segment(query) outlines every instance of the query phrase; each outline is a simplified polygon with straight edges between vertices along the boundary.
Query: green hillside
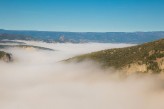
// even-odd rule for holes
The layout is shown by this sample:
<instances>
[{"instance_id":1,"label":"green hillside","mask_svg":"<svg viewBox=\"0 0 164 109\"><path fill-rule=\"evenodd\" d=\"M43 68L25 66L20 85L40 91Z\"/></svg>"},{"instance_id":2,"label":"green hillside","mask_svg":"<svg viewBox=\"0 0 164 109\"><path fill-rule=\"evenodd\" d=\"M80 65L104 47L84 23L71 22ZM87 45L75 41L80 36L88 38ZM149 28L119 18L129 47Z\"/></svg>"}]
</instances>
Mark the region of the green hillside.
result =
<instances>
[{"instance_id":1,"label":"green hillside","mask_svg":"<svg viewBox=\"0 0 164 109\"><path fill-rule=\"evenodd\" d=\"M155 72L160 72L164 70L163 68L164 66L164 39L163 39L147 43L140 45L129 47L124 48L120 48L104 50L87 54L75 57L67 60L68 61L73 61L80 62L86 60L93 60L98 62L102 64L102 66L106 68L111 67L113 67L117 69L121 69L130 68L135 64L135 66L139 66L138 67L143 65L146 66L145 70L141 70L141 72L146 72L150 71Z\"/></svg>"}]
</instances>

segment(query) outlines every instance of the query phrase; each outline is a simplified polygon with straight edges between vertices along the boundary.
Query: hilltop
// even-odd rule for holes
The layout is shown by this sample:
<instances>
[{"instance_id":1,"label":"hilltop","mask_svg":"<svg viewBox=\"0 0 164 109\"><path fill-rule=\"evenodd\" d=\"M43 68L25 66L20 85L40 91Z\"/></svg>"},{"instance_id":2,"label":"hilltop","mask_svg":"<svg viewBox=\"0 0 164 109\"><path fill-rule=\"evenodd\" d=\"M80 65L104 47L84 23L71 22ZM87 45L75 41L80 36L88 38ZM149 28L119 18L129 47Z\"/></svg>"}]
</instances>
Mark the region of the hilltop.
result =
<instances>
[{"instance_id":1,"label":"hilltop","mask_svg":"<svg viewBox=\"0 0 164 109\"><path fill-rule=\"evenodd\" d=\"M3 52L5 51L0 51L0 60L2 60L6 62L11 62L12 60L12 55L9 53Z\"/></svg>"},{"instance_id":2,"label":"hilltop","mask_svg":"<svg viewBox=\"0 0 164 109\"><path fill-rule=\"evenodd\" d=\"M38 46L26 45L0 45L0 49L11 48L22 48L27 50L31 50L35 49L42 50L55 51L52 49ZM9 62L13 61L13 58L11 53L8 53L4 51L0 51L0 60L3 60L5 62Z\"/></svg>"},{"instance_id":3,"label":"hilltop","mask_svg":"<svg viewBox=\"0 0 164 109\"><path fill-rule=\"evenodd\" d=\"M26 44L22 45L0 45L0 49L9 48L19 48L30 49L34 49L43 50L54 51L54 50L49 48L37 46L29 45L24 45ZM1 44L1 43L0 42L0 44Z\"/></svg>"},{"instance_id":4,"label":"hilltop","mask_svg":"<svg viewBox=\"0 0 164 109\"><path fill-rule=\"evenodd\" d=\"M113 67L116 69L124 71L128 73L135 72L143 72L141 73L151 72L155 73L164 72L164 39L163 39L152 42L146 43L140 45L129 47L124 48L120 48L104 50L87 54L78 56L67 60L65 60L69 62L72 61L80 62L86 60L91 60L95 61L99 63L105 68Z\"/></svg>"}]
</instances>

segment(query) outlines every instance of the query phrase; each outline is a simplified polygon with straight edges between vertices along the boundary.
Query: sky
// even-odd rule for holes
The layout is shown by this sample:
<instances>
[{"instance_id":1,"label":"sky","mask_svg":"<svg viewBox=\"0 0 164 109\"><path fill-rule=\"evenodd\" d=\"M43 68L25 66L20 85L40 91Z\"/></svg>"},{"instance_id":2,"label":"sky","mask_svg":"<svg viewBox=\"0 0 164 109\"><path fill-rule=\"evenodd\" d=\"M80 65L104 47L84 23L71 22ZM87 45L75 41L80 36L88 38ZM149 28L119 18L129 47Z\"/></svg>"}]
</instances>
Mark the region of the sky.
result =
<instances>
[{"instance_id":1,"label":"sky","mask_svg":"<svg viewBox=\"0 0 164 109\"><path fill-rule=\"evenodd\" d=\"M0 0L0 29L19 30L30 30L53 31L61 31L82 32L122 32L145 31L164 31L164 0Z\"/></svg>"}]
</instances>

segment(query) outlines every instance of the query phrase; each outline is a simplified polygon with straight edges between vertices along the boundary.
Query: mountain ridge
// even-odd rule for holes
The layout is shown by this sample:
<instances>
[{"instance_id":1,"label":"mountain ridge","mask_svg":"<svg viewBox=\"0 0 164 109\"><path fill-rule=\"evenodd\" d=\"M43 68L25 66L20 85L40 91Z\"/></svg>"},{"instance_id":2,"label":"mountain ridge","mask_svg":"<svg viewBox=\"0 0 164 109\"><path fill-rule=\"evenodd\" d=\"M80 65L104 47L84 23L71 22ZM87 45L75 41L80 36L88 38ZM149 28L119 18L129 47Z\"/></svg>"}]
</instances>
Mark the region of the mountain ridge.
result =
<instances>
[{"instance_id":1,"label":"mountain ridge","mask_svg":"<svg viewBox=\"0 0 164 109\"><path fill-rule=\"evenodd\" d=\"M33 40L51 42L71 42L75 43L88 42L95 42L112 43L143 43L148 42L159 39L164 38L164 31L160 31L142 32L66 32L48 31L33 31L15 30L7 30L1 29L0 32L0 40L7 38L9 39L16 40ZM62 39L64 40L59 40Z\"/></svg>"},{"instance_id":2,"label":"mountain ridge","mask_svg":"<svg viewBox=\"0 0 164 109\"><path fill-rule=\"evenodd\" d=\"M104 50L87 54L74 57L66 60L66 62L70 62L74 61L77 62L81 62L87 60L91 60L99 63L103 65L101 66L105 68L113 67L116 69L121 70L128 73L135 72L143 72L141 73L150 72L154 72L158 73L160 72L164 72L164 39L161 39L159 40L135 46L122 48L117 48Z\"/></svg>"}]
</instances>

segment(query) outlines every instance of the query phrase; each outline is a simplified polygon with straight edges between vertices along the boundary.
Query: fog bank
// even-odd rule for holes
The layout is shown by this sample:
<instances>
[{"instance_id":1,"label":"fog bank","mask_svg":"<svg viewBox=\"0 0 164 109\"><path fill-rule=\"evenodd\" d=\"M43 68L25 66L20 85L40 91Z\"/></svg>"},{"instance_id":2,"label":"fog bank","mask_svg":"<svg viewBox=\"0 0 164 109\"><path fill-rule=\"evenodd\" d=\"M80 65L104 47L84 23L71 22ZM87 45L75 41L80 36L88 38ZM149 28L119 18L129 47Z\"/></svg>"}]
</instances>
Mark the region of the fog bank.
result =
<instances>
[{"instance_id":1,"label":"fog bank","mask_svg":"<svg viewBox=\"0 0 164 109\"><path fill-rule=\"evenodd\" d=\"M163 75L131 75L127 77L123 77L118 74L121 72L117 72L112 69L105 70L100 68L96 63L90 61L79 63L71 63L67 64L59 62L60 61L74 56L104 49L131 46L133 45L128 44L103 44L97 43L77 44L63 43L51 44L40 42L29 42L29 41L25 43L32 45L45 47L50 48L56 51L49 51L33 49L9 48L4 50L12 53L14 58L14 62L10 63L0 62L0 109L164 109L163 99L164 101L164 86Z\"/></svg>"}]
</instances>

